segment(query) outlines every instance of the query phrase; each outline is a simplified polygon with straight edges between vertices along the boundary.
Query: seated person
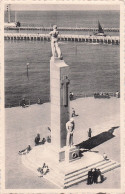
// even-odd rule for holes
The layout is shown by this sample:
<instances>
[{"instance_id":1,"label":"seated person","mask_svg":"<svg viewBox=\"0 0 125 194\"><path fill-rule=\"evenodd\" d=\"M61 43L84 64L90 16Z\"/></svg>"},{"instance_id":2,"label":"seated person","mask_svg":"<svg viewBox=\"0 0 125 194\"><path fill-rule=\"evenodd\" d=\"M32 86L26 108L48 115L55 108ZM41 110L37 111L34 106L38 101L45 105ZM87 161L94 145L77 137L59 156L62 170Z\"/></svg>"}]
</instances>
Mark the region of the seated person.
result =
<instances>
[{"instance_id":1,"label":"seated person","mask_svg":"<svg viewBox=\"0 0 125 194\"><path fill-rule=\"evenodd\" d=\"M28 147L18 152L18 154L22 155L25 154L29 153L31 150L32 149L30 145L28 145Z\"/></svg>"},{"instance_id":2,"label":"seated person","mask_svg":"<svg viewBox=\"0 0 125 194\"><path fill-rule=\"evenodd\" d=\"M35 136L35 146L39 145L40 141L40 134L37 134L36 138Z\"/></svg>"},{"instance_id":3,"label":"seated person","mask_svg":"<svg viewBox=\"0 0 125 194\"><path fill-rule=\"evenodd\" d=\"M39 99L38 97L37 104L42 104L40 97Z\"/></svg>"},{"instance_id":4,"label":"seated person","mask_svg":"<svg viewBox=\"0 0 125 194\"><path fill-rule=\"evenodd\" d=\"M47 142L50 143L51 141L51 137L49 136L47 136Z\"/></svg>"},{"instance_id":5,"label":"seated person","mask_svg":"<svg viewBox=\"0 0 125 194\"><path fill-rule=\"evenodd\" d=\"M72 113L71 117L74 117L79 115L75 113L75 109L73 107L72 109Z\"/></svg>"},{"instance_id":6,"label":"seated person","mask_svg":"<svg viewBox=\"0 0 125 194\"><path fill-rule=\"evenodd\" d=\"M36 170L41 173L43 175L45 175L49 170L48 166L44 163L42 168L40 167Z\"/></svg>"},{"instance_id":7,"label":"seated person","mask_svg":"<svg viewBox=\"0 0 125 194\"><path fill-rule=\"evenodd\" d=\"M103 155L103 157L105 160L109 160L109 159L106 154L105 152Z\"/></svg>"},{"instance_id":8,"label":"seated person","mask_svg":"<svg viewBox=\"0 0 125 194\"><path fill-rule=\"evenodd\" d=\"M71 101L72 100L73 100L74 95L73 92L70 92L69 96Z\"/></svg>"},{"instance_id":9,"label":"seated person","mask_svg":"<svg viewBox=\"0 0 125 194\"><path fill-rule=\"evenodd\" d=\"M20 105L24 108L26 107L26 103L25 98L23 98Z\"/></svg>"},{"instance_id":10,"label":"seated person","mask_svg":"<svg viewBox=\"0 0 125 194\"><path fill-rule=\"evenodd\" d=\"M46 165L44 165L43 170L43 175L45 175L49 170L48 166Z\"/></svg>"},{"instance_id":11,"label":"seated person","mask_svg":"<svg viewBox=\"0 0 125 194\"><path fill-rule=\"evenodd\" d=\"M47 139L43 138L41 143L43 144L47 141L45 140Z\"/></svg>"}]
</instances>

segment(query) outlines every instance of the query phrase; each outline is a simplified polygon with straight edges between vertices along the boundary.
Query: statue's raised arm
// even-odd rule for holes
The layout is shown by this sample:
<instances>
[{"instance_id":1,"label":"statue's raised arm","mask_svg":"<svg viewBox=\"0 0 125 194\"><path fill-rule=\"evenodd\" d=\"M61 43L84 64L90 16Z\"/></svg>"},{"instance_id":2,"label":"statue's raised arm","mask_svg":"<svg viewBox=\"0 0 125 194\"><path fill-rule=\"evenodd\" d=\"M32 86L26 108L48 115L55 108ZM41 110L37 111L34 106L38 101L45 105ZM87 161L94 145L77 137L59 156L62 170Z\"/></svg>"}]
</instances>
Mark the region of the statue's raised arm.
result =
<instances>
[{"instance_id":1,"label":"statue's raised arm","mask_svg":"<svg viewBox=\"0 0 125 194\"><path fill-rule=\"evenodd\" d=\"M55 24L53 27L53 32L52 30L49 34L51 38L51 43L52 55L53 57L57 57L62 60L63 59L61 51L58 45L58 36L59 32L57 31L57 27Z\"/></svg>"}]
</instances>

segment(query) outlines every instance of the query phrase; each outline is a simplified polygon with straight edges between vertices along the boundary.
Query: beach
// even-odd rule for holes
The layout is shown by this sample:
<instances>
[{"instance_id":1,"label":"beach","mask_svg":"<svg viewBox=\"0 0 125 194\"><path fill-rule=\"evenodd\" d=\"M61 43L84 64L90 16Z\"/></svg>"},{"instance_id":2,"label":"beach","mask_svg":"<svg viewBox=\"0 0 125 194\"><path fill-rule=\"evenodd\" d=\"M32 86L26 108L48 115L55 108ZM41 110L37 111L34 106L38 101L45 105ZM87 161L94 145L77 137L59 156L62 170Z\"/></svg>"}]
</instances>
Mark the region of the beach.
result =
<instances>
[{"instance_id":1,"label":"beach","mask_svg":"<svg viewBox=\"0 0 125 194\"><path fill-rule=\"evenodd\" d=\"M39 178L36 174L27 169L22 163L20 154L18 156L18 151L25 148L29 145L34 146L34 139L37 133L40 133L41 139L51 134L47 127L51 128L50 121L50 103L45 103L41 105L36 104L25 108L20 107L6 108L5 111L5 148L6 164L5 162L6 171L5 175L6 181L6 189L46 189L44 188L52 189L56 189L57 187L43 178ZM70 102L70 114L73 107L78 115L78 116L74 118L75 122L74 143L76 145L88 139L88 129L91 128L92 130L92 136L96 136L113 128L114 128L113 137L90 150L94 151L98 151L98 153L103 155L104 151L110 159L120 162L120 99L113 97L109 99L94 99L92 96L87 98L79 98ZM86 185L86 181L81 183L73 186L73 188L89 188L87 189L96 188L120 188L120 167L105 174L106 178L107 178L102 184ZM112 177L116 176L116 182Z\"/></svg>"}]
</instances>

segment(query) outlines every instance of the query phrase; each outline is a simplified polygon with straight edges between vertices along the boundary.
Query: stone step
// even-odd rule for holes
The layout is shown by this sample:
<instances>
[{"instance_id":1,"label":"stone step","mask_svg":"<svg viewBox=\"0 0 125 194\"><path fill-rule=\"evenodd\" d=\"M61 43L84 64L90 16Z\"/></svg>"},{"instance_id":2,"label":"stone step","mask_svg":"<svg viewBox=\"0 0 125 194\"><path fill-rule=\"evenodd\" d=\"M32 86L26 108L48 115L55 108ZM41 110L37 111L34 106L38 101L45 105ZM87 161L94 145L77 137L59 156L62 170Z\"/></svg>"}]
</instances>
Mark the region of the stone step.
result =
<instances>
[{"instance_id":1,"label":"stone step","mask_svg":"<svg viewBox=\"0 0 125 194\"><path fill-rule=\"evenodd\" d=\"M121 166L119 163L117 163L115 164L109 168L109 167L102 170L102 174L106 173L107 172L112 170Z\"/></svg>"},{"instance_id":2,"label":"stone step","mask_svg":"<svg viewBox=\"0 0 125 194\"><path fill-rule=\"evenodd\" d=\"M49 181L56 185L60 188L63 188L64 186L64 176L61 180L61 178L59 174L55 174L55 170L51 169L52 170L48 173L47 173L45 178Z\"/></svg>"},{"instance_id":3,"label":"stone step","mask_svg":"<svg viewBox=\"0 0 125 194\"><path fill-rule=\"evenodd\" d=\"M35 165L34 164L34 163L28 161L28 159L26 155L25 155L23 156L22 157L22 161L23 165L34 172L36 172L37 169Z\"/></svg>"},{"instance_id":4,"label":"stone step","mask_svg":"<svg viewBox=\"0 0 125 194\"><path fill-rule=\"evenodd\" d=\"M71 186L79 183L83 181L86 181L87 179L88 173L84 172L79 175L76 175L75 178L73 176L71 180L71 178L67 180L68 181L64 183L64 187L67 188ZM101 170L101 167L100 169L102 173L103 174L116 168L120 167L120 164L116 162L111 162L110 166L109 164L104 166Z\"/></svg>"},{"instance_id":5,"label":"stone step","mask_svg":"<svg viewBox=\"0 0 125 194\"><path fill-rule=\"evenodd\" d=\"M71 186L87 180L88 172L89 169L94 168L99 168L103 174L114 169L118 167L120 167L120 165L119 163L112 160L101 160L97 162L85 167L81 168L82 166L82 164L78 163L81 165L76 166L76 162L75 164L74 162L67 165L66 167L66 171L68 171L68 166L72 168L70 170L69 168L69 172L65 172L65 165L63 169L62 166L64 165L54 165L55 167L53 170L53 166L49 166L49 164L47 164L49 168L50 171L44 176L42 177L51 182L60 188L67 188ZM32 161L32 159L28 154L22 156L22 162L28 169L32 170L35 174L40 175L40 173L36 170L42 165L39 159L37 162ZM74 169L78 168L76 169L78 170L73 170L73 167L74 167ZM63 174L62 172L63 170ZM72 170L74 171L71 171Z\"/></svg>"},{"instance_id":6,"label":"stone step","mask_svg":"<svg viewBox=\"0 0 125 194\"><path fill-rule=\"evenodd\" d=\"M53 183L59 187L62 188L62 184L64 184L64 176L61 176L61 174L57 173L55 169L55 172L53 169L49 168L50 170L47 174L43 176L44 178ZM40 174L37 170L41 165L39 162L35 163L34 163L29 159L27 155L23 156L22 157L22 162L24 165L26 167L32 171L36 174L40 176Z\"/></svg>"},{"instance_id":7,"label":"stone step","mask_svg":"<svg viewBox=\"0 0 125 194\"><path fill-rule=\"evenodd\" d=\"M54 172L54 176L56 174L58 178L58 176L62 179L60 180L64 179L65 173L63 172L62 174L62 170L61 172L60 167L59 169L57 165L55 168L55 170L53 170L51 166L53 165L49 166L49 163L47 163L48 167L51 173L52 170ZM32 160L31 159L27 157L27 161L28 163L33 165L36 170L40 167L42 167L41 161L40 163L39 161L41 160L39 160L36 162L32 164Z\"/></svg>"},{"instance_id":8,"label":"stone step","mask_svg":"<svg viewBox=\"0 0 125 194\"><path fill-rule=\"evenodd\" d=\"M88 170L81 170L79 173L73 174L74 175L69 177L65 180L65 184L66 184L74 180L75 180L80 177L86 177L88 173L89 168ZM103 166L98 165L100 166L100 171L102 166L103 168L104 166L107 167L107 165L108 167L107 162L106 162L101 165ZM93 165L92 168L96 168L99 166L97 165ZM108 161L108 163L109 163L109 162ZM110 163L110 165L111 165L111 164Z\"/></svg>"},{"instance_id":9,"label":"stone step","mask_svg":"<svg viewBox=\"0 0 125 194\"><path fill-rule=\"evenodd\" d=\"M84 172L88 172L89 169L94 168L101 166L105 164L106 164L108 163L104 160L103 160L101 161L100 161L89 166L82 168L79 169L74 171L67 174L66 175L65 180L72 176L74 176L80 173ZM109 160L109 162L110 162L110 161Z\"/></svg>"}]
</instances>

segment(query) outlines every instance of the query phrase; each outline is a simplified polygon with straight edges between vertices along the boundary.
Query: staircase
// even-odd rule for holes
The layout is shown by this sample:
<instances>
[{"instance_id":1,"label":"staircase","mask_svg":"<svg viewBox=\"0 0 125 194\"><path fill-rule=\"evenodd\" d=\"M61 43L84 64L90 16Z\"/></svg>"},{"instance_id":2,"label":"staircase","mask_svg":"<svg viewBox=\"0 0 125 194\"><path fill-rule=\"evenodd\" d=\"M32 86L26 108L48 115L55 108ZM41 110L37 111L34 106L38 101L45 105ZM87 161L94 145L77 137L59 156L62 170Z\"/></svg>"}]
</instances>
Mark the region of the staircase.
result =
<instances>
[{"instance_id":1,"label":"staircase","mask_svg":"<svg viewBox=\"0 0 125 194\"><path fill-rule=\"evenodd\" d=\"M77 161L69 163L70 164L65 165L53 165L55 164L51 162L53 161L48 161L50 162L49 164L47 163L45 164L49 165L49 172L45 175L43 177L54 184L59 188L65 188L65 189L79 183L87 180L88 170L90 170L92 168L96 168L101 170L102 174L103 174L116 168L120 167L120 163L116 162L112 160L100 160L96 162L87 166L83 165L83 163L77 165ZM22 161L25 166L34 172L34 174L40 176L40 174L37 170L39 166L40 168L42 165L41 160L37 160L37 162L35 162L27 155L23 155L22 157ZM52 167L54 166L54 168ZM69 165L69 169L68 167Z\"/></svg>"}]
</instances>

